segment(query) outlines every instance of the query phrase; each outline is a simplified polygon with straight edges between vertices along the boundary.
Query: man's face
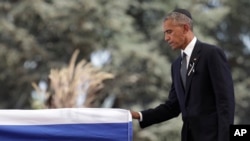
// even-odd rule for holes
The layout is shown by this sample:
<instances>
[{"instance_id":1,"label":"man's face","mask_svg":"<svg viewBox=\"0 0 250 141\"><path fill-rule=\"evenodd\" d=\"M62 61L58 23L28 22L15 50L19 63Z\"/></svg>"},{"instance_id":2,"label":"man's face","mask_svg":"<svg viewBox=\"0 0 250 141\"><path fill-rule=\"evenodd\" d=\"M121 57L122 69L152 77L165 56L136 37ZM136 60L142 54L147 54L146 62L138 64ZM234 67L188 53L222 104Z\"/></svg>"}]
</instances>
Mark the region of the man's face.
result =
<instances>
[{"instance_id":1,"label":"man's face","mask_svg":"<svg viewBox=\"0 0 250 141\"><path fill-rule=\"evenodd\" d=\"M173 50L180 49L184 49L186 45L185 42L185 32L184 25L177 24L177 23L172 20L166 20L164 23L163 27L164 29L164 40L171 46Z\"/></svg>"}]
</instances>

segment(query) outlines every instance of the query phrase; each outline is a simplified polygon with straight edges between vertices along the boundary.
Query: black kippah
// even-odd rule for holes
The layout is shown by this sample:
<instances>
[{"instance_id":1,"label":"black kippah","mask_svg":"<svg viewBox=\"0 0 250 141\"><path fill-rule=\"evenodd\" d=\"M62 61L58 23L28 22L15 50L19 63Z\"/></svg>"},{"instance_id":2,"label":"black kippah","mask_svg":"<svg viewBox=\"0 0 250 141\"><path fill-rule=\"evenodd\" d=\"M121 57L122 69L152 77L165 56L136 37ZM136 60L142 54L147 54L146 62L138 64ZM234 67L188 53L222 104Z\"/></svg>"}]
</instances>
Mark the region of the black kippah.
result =
<instances>
[{"instance_id":1,"label":"black kippah","mask_svg":"<svg viewBox=\"0 0 250 141\"><path fill-rule=\"evenodd\" d=\"M175 12L180 13L185 15L191 19L192 19L192 17L189 11L188 11L184 9L176 9L172 12Z\"/></svg>"}]
</instances>

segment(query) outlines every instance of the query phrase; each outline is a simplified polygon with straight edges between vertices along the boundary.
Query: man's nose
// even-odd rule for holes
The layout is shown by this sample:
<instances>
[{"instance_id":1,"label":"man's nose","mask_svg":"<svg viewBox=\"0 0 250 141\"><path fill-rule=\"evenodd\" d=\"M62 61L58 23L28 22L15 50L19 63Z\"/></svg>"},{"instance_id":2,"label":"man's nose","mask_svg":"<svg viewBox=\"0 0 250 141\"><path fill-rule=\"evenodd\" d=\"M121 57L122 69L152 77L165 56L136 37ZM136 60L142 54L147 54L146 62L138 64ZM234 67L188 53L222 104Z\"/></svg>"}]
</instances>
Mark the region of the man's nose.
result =
<instances>
[{"instance_id":1,"label":"man's nose","mask_svg":"<svg viewBox=\"0 0 250 141\"><path fill-rule=\"evenodd\" d=\"M164 37L165 35L164 40L168 42L170 39L170 37L169 36L165 34Z\"/></svg>"}]
</instances>

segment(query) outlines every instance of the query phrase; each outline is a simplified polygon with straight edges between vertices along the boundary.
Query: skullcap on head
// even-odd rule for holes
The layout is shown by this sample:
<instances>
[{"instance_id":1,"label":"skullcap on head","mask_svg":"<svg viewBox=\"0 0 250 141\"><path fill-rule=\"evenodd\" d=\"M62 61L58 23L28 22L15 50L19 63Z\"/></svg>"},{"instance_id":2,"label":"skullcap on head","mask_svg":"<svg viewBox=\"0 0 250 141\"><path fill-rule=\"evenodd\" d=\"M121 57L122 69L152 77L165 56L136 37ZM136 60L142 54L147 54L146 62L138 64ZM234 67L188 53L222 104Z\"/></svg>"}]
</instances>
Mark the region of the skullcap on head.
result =
<instances>
[{"instance_id":1,"label":"skullcap on head","mask_svg":"<svg viewBox=\"0 0 250 141\"><path fill-rule=\"evenodd\" d=\"M175 12L183 14L191 19L192 19L192 17L189 11L188 11L184 9L180 9L178 8L173 11L174 12Z\"/></svg>"}]
</instances>

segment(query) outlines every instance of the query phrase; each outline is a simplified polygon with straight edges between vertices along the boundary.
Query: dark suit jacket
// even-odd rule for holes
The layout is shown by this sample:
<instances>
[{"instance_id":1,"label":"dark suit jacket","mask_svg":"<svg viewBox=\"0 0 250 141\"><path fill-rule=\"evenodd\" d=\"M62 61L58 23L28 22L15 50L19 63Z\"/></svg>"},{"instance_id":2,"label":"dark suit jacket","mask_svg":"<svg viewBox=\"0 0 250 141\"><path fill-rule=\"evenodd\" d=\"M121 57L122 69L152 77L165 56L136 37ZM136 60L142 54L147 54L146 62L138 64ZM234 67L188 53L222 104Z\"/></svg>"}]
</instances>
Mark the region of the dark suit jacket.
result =
<instances>
[{"instance_id":1,"label":"dark suit jacket","mask_svg":"<svg viewBox=\"0 0 250 141\"><path fill-rule=\"evenodd\" d=\"M229 66L226 57L222 50L218 47L197 41L196 43L190 59L187 73L186 90L183 89L180 73L180 66L181 58L180 56L173 62L171 70L172 84L168 99L166 102L153 109L146 110L141 112L143 116L143 121L139 123L141 127L144 128L153 124L168 120L179 115L181 112L183 121L182 136L182 141L229 141L229 125L233 124L234 116L234 108L235 106L233 82Z\"/></svg>"}]
</instances>

